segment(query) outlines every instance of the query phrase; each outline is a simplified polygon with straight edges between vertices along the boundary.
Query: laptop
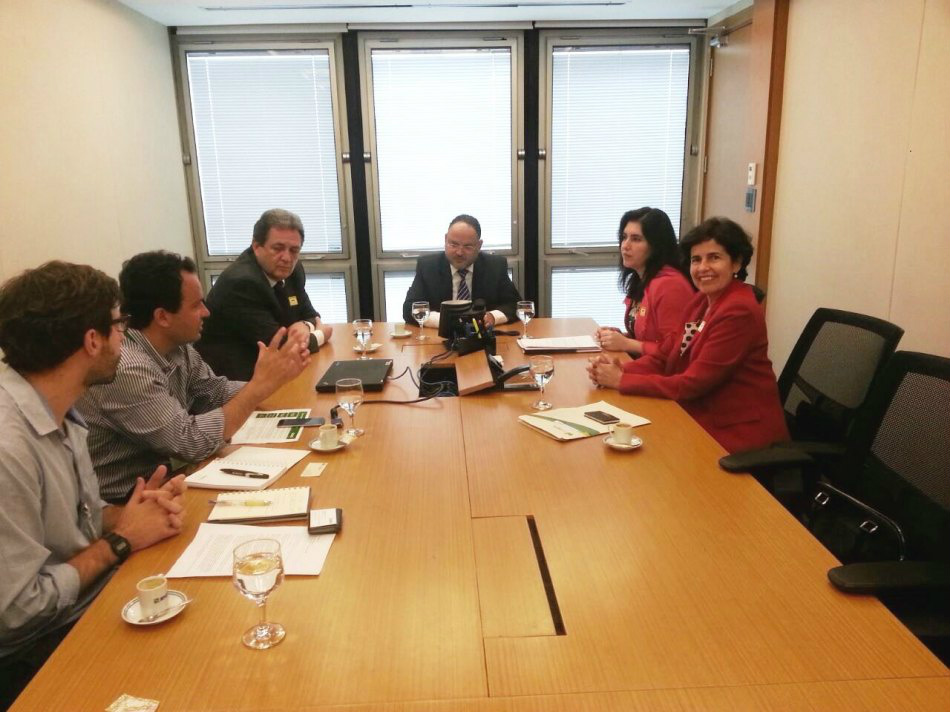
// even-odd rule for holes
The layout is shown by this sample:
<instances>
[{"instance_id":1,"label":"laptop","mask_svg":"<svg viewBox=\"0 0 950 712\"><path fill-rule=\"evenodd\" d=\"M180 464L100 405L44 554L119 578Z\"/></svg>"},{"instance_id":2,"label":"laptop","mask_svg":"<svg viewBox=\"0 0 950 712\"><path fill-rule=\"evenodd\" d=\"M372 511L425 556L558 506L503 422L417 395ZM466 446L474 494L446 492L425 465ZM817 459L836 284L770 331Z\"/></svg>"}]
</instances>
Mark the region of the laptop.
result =
<instances>
[{"instance_id":1,"label":"laptop","mask_svg":"<svg viewBox=\"0 0 950 712\"><path fill-rule=\"evenodd\" d=\"M392 359L370 359L362 360L354 359L342 361L334 361L323 375L316 385L316 391L321 393L334 392L336 381L345 378L359 378L362 382L364 391L382 391L386 379L392 368Z\"/></svg>"}]
</instances>

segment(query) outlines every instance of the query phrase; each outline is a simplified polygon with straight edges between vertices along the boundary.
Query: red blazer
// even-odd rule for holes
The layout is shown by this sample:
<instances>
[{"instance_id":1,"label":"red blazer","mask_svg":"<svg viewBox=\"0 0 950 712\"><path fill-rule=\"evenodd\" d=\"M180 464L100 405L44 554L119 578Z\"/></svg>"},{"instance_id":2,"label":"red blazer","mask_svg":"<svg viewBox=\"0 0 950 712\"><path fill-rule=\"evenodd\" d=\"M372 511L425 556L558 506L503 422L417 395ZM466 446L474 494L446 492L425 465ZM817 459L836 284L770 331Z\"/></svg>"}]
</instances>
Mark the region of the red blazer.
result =
<instances>
[{"instance_id":1,"label":"red blazer","mask_svg":"<svg viewBox=\"0 0 950 712\"><path fill-rule=\"evenodd\" d=\"M662 268L646 286L643 298L635 315L631 315L632 301L628 296L625 300L626 308L624 322L628 330L627 335L643 343L643 356L655 353L664 337L671 332L680 332L683 323L680 319L682 312L693 297L695 292L683 273L668 265ZM631 317L635 318L633 332L628 331Z\"/></svg>"},{"instance_id":2,"label":"red blazer","mask_svg":"<svg viewBox=\"0 0 950 712\"><path fill-rule=\"evenodd\" d=\"M772 366L767 354L767 334L764 313L749 286L735 280L710 309L705 295L697 293L680 317L681 330L666 336L656 353L624 364L620 388L623 393L663 397L675 400L729 452L761 447L789 437ZM693 337L691 344L681 357L680 348L684 323L704 321L703 329Z\"/></svg>"}]
</instances>

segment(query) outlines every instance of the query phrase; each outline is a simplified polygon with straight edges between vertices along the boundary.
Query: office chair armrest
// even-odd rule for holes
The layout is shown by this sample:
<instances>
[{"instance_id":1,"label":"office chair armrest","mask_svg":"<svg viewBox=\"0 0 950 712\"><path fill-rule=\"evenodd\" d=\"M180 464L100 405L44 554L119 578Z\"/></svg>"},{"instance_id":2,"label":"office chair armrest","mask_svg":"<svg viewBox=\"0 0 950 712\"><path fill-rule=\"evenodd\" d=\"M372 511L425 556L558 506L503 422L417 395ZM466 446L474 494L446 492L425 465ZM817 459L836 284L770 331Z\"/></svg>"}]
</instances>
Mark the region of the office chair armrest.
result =
<instances>
[{"instance_id":1,"label":"office chair armrest","mask_svg":"<svg viewBox=\"0 0 950 712\"><path fill-rule=\"evenodd\" d=\"M807 453L797 449L782 447L770 447L731 454L720 459L718 464L726 471L735 473L755 471L761 472L783 467L806 467L815 464L815 460Z\"/></svg>"},{"instance_id":2,"label":"office chair armrest","mask_svg":"<svg viewBox=\"0 0 950 712\"><path fill-rule=\"evenodd\" d=\"M776 448L794 449L808 454L817 459L839 459L844 455L845 451L844 445L837 443L833 443L818 441L800 441L794 440L774 443L771 447Z\"/></svg>"},{"instance_id":3,"label":"office chair armrest","mask_svg":"<svg viewBox=\"0 0 950 712\"><path fill-rule=\"evenodd\" d=\"M950 564L925 561L905 561L857 563L835 567L828 571L828 578L835 587L847 593L882 595L900 593L950 590Z\"/></svg>"}]
</instances>

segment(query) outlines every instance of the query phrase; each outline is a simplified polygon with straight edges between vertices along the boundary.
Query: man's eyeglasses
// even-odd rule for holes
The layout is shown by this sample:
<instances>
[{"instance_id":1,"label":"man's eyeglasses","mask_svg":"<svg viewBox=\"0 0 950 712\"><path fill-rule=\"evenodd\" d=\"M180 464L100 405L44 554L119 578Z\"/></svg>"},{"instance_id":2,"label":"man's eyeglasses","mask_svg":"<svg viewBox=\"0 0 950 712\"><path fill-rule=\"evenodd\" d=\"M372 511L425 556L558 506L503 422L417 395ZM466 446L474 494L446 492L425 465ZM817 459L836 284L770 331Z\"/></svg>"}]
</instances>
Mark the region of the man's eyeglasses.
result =
<instances>
[{"instance_id":1,"label":"man's eyeglasses","mask_svg":"<svg viewBox=\"0 0 950 712\"><path fill-rule=\"evenodd\" d=\"M128 331L130 316L128 315L123 315L119 317L111 320L110 325L115 328L120 332L124 333Z\"/></svg>"},{"instance_id":2,"label":"man's eyeglasses","mask_svg":"<svg viewBox=\"0 0 950 712\"><path fill-rule=\"evenodd\" d=\"M452 241L448 241L447 246L452 250L468 252L473 252L477 249L478 245L477 243L465 244L459 243Z\"/></svg>"}]
</instances>

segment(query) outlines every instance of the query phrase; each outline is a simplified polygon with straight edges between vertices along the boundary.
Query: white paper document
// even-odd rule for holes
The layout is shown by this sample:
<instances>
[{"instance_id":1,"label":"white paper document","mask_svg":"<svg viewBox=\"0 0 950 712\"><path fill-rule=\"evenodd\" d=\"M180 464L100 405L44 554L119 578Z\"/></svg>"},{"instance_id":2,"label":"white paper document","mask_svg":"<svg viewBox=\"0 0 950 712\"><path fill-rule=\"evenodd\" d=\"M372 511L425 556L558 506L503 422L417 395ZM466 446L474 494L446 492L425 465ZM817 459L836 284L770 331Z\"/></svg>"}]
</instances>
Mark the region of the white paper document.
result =
<instances>
[{"instance_id":1,"label":"white paper document","mask_svg":"<svg viewBox=\"0 0 950 712\"><path fill-rule=\"evenodd\" d=\"M557 440L567 440L580 439L610 432L610 426L585 417L584 412L595 411L603 411L619 418L620 422L630 423L633 427L651 423L648 419L636 415L604 401L594 403L572 408L561 408L519 416L521 422Z\"/></svg>"},{"instance_id":2,"label":"white paper document","mask_svg":"<svg viewBox=\"0 0 950 712\"><path fill-rule=\"evenodd\" d=\"M234 547L251 539L272 538L280 542L285 575L320 575L335 535L331 534L311 535L304 526L260 527L249 525L213 524L205 522L200 525L195 537L165 576L171 578L232 576Z\"/></svg>"},{"instance_id":3,"label":"white paper document","mask_svg":"<svg viewBox=\"0 0 950 712\"><path fill-rule=\"evenodd\" d=\"M518 339L517 343L524 352L532 352L536 351L553 352L559 351L570 352L596 352L601 350L600 346L591 335L544 338Z\"/></svg>"},{"instance_id":4,"label":"white paper document","mask_svg":"<svg viewBox=\"0 0 950 712\"><path fill-rule=\"evenodd\" d=\"M243 446L223 458L215 459L186 478L185 483L191 487L230 490L261 490L272 484L294 465L309 454L308 450L285 448L267 448ZM246 473L242 474L227 473L227 470Z\"/></svg>"},{"instance_id":5,"label":"white paper document","mask_svg":"<svg viewBox=\"0 0 950 712\"><path fill-rule=\"evenodd\" d=\"M310 409L304 409L265 411L254 411L231 439L232 444L260 444L294 442L298 441L303 432L304 428L300 426L288 427L278 427L277 422L284 418L308 418L310 414Z\"/></svg>"}]
</instances>

